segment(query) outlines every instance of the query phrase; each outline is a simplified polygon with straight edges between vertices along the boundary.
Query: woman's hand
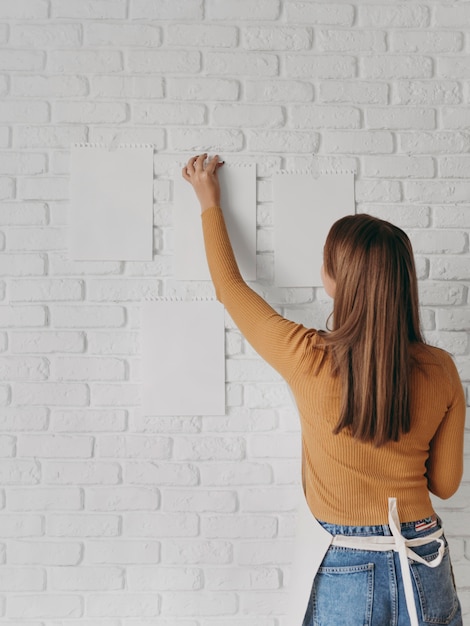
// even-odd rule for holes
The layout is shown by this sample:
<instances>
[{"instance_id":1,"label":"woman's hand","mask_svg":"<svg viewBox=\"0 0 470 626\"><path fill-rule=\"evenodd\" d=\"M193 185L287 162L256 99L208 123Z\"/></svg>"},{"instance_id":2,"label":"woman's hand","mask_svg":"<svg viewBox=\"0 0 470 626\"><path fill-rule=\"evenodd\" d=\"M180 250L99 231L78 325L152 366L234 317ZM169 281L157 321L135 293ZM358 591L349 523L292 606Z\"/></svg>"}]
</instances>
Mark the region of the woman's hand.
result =
<instances>
[{"instance_id":1,"label":"woman's hand","mask_svg":"<svg viewBox=\"0 0 470 626\"><path fill-rule=\"evenodd\" d=\"M220 187L217 172L224 162L219 161L217 154L204 165L207 154L203 154L190 158L187 164L182 170L183 178L190 182L194 189L201 206L201 213L213 206L220 206Z\"/></svg>"}]
</instances>

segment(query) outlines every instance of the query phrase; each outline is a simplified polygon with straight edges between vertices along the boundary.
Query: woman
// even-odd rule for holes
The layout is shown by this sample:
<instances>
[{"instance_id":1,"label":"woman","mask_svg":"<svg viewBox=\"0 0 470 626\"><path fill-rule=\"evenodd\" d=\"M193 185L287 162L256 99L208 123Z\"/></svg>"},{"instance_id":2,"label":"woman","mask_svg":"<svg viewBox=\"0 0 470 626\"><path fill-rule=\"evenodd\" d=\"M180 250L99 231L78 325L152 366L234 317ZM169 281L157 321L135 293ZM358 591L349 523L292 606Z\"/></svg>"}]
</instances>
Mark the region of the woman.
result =
<instances>
[{"instance_id":1,"label":"woman","mask_svg":"<svg viewBox=\"0 0 470 626\"><path fill-rule=\"evenodd\" d=\"M217 294L248 342L284 377L294 395L302 422L303 484L311 524L327 538L319 567L315 569L308 607L300 607L304 626L365 626L445 624L462 625L461 610L455 589L447 543L429 497L429 491L445 499L457 491L463 472L463 441L465 402L462 386L451 357L444 351L424 344L419 327L417 283L412 250L406 234L392 224L366 215L347 216L334 224L325 243L322 276L326 290L334 299L334 329L327 333L308 328L283 318L244 282L237 267L221 211L218 169L222 164L216 155L206 163L206 154L191 158L181 174L191 183L200 202L207 259Z\"/></svg>"}]
</instances>

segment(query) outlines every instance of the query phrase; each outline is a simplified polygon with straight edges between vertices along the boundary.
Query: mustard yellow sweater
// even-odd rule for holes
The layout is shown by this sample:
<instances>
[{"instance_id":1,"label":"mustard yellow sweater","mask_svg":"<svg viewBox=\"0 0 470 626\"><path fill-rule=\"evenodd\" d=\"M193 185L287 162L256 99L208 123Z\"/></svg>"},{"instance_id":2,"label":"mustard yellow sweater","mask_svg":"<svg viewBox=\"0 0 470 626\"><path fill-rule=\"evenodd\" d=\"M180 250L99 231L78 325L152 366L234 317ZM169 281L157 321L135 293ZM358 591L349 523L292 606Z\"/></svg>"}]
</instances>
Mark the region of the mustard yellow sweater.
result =
<instances>
[{"instance_id":1,"label":"mustard yellow sweater","mask_svg":"<svg viewBox=\"0 0 470 626\"><path fill-rule=\"evenodd\" d=\"M315 330L285 319L245 283L240 274L228 236L220 207L211 207L202 214L203 231L208 262L217 297L224 305L242 333L258 353L279 372L289 385L295 397L301 423L305 487L308 504L316 518L331 523L349 525L372 525L388 523L388 497L397 497L399 515L402 522L418 520L434 514L428 491L447 499L457 490L462 476L465 411L464 393L455 365L447 352L430 346L415 346L415 356L422 366L412 371L411 430L397 441L378 448L352 438L345 429L335 436L332 431L339 417L340 380L332 375L328 356L316 375L317 366L323 354L319 336Z\"/></svg>"}]
</instances>

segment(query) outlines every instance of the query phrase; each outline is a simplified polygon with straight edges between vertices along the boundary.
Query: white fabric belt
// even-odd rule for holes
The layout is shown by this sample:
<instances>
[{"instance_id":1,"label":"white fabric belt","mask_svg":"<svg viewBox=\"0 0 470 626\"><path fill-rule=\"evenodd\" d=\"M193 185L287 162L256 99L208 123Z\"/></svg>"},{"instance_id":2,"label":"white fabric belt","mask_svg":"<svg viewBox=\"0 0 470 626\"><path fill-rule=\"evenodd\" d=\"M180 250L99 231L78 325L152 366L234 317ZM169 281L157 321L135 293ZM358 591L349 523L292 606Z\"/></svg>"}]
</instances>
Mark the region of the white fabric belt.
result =
<instances>
[{"instance_id":1,"label":"white fabric belt","mask_svg":"<svg viewBox=\"0 0 470 626\"><path fill-rule=\"evenodd\" d=\"M400 523L398 515L396 498L388 498L389 508L389 524L392 534L391 536L359 536L337 535L333 536L332 545L349 548L373 551L386 551L393 550L398 552L404 587L405 595L411 626L419 626L411 578L410 567L408 563L408 558L432 568L437 567L441 562L444 555L445 545L442 537L444 530L440 529L431 534L421 538L405 539L400 531ZM440 545L437 556L431 561L427 561L414 552L411 548L427 544L436 540Z\"/></svg>"}]
</instances>

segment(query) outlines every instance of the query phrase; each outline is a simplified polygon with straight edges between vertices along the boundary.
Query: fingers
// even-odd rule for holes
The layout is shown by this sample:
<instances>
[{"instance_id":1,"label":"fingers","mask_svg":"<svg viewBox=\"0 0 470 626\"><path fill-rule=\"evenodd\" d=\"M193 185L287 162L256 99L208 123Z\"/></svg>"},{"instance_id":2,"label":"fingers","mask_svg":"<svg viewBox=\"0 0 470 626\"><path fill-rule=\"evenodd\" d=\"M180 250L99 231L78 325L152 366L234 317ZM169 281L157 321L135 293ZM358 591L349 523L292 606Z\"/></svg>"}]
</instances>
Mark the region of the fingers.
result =
<instances>
[{"instance_id":1,"label":"fingers","mask_svg":"<svg viewBox=\"0 0 470 626\"><path fill-rule=\"evenodd\" d=\"M206 172L209 174L213 174L217 168L218 162L219 164L219 159L218 155L215 155L209 162L206 168Z\"/></svg>"},{"instance_id":2,"label":"fingers","mask_svg":"<svg viewBox=\"0 0 470 626\"><path fill-rule=\"evenodd\" d=\"M186 166L182 170L182 175L188 182L191 176L196 172L200 172L205 171L209 174L214 174L224 163L224 161L220 161L218 155L216 155L210 159L204 170L204 163L208 154L206 153L194 156L189 159Z\"/></svg>"},{"instance_id":3,"label":"fingers","mask_svg":"<svg viewBox=\"0 0 470 626\"><path fill-rule=\"evenodd\" d=\"M201 171L205 168L203 168L204 162L207 156L207 152L196 157L195 160L194 167L196 171Z\"/></svg>"},{"instance_id":4,"label":"fingers","mask_svg":"<svg viewBox=\"0 0 470 626\"><path fill-rule=\"evenodd\" d=\"M188 173L187 166L186 166L182 168L182 175L185 180L190 181L190 178Z\"/></svg>"}]
</instances>

